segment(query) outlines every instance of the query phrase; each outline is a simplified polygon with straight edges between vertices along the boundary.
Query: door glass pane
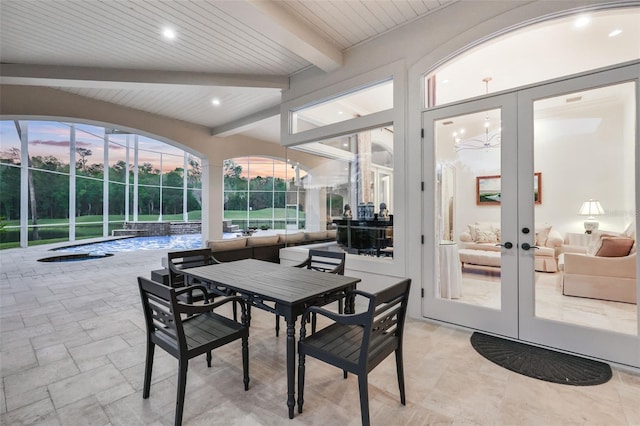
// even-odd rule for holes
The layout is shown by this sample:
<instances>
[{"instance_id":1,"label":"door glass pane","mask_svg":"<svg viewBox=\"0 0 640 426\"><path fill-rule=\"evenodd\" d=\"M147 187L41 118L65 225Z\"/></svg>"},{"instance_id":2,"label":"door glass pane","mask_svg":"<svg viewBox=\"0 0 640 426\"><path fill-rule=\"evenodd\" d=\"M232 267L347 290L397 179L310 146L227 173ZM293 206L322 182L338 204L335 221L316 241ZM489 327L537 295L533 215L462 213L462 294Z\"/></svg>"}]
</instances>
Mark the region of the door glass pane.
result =
<instances>
[{"instance_id":1,"label":"door glass pane","mask_svg":"<svg viewBox=\"0 0 640 426\"><path fill-rule=\"evenodd\" d=\"M535 206L536 235L535 274L535 312L537 317L633 335L637 334L636 276L635 183L637 172L635 162L636 137L635 82L620 84L534 101L534 168L544 176L544 191L541 204Z\"/></svg>"},{"instance_id":2,"label":"door glass pane","mask_svg":"<svg viewBox=\"0 0 640 426\"><path fill-rule=\"evenodd\" d=\"M435 201L436 215L435 243L437 284L435 297L496 309L501 309L501 249L498 245L501 240L500 226L501 222L500 188L501 178L501 110L496 109L442 119L435 122L435 143L436 175Z\"/></svg>"}]
</instances>

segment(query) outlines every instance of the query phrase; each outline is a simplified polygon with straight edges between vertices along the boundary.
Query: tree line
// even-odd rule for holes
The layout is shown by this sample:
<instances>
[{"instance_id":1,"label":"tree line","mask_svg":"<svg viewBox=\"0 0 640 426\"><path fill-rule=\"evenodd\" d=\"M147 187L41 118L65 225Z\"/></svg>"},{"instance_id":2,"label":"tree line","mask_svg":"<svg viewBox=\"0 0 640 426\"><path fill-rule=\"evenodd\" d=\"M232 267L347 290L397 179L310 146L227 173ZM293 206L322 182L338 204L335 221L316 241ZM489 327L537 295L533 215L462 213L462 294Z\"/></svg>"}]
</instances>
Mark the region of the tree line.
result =
<instances>
[{"instance_id":1,"label":"tree line","mask_svg":"<svg viewBox=\"0 0 640 426\"><path fill-rule=\"evenodd\" d=\"M69 217L69 178L70 166L54 156L29 156L29 216L32 224L37 225L38 219L65 219ZM158 215L162 206L162 214L178 214L183 212L183 189L184 168L177 168L164 174L149 162L138 166L138 198L139 214ZM104 165L100 163L90 163L91 149L77 148L76 175L76 209L75 213L77 217L103 214L103 195ZM20 186L21 172L20 149L13 148L8 152L4 152L0 161L0 215L6 220L17 220L20 216ZM129 174L130 203L133 204L133 166L127 167L126 161L118 161L109 167L109 215L125 215L126 174ZM189 188L201 188L201 163L190 157L188 175ZM201 191L187 191L187 210L201 210ZM160 186L161 179L163 188L162 204L160 202Z\"/></svg>"}]
</instances>

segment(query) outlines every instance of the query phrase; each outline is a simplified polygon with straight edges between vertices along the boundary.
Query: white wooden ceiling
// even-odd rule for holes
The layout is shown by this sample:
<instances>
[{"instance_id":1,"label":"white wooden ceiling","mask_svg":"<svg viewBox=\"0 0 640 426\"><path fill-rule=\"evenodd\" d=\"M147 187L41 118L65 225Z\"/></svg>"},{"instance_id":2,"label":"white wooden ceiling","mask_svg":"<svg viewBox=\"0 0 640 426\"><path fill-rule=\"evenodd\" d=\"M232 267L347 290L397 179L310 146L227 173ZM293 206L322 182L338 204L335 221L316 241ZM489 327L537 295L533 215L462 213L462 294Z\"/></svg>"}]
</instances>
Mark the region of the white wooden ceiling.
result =
<instances>
[{"instance_id":1,"label":"white wooden ceiling","mask_svg":"<svg viewBox=\"0 0 640 426\"><path fill-rule=\"evenodd\" d=\"M456 0L286 0L276 1L254 0L217 1L205 0L74 0L1 0L0 5L0 77L3 84L45 85L80 95L213 128L225 127L280 104L280 92L288 87L288 76L313 65L328 72L339 67L345 50L441 8ZM176 39L168 41L160 33L167 27L175 31ZM218 108L211 104L213 98L219 99L221 104Z\"/></svg>"}]
</instances>

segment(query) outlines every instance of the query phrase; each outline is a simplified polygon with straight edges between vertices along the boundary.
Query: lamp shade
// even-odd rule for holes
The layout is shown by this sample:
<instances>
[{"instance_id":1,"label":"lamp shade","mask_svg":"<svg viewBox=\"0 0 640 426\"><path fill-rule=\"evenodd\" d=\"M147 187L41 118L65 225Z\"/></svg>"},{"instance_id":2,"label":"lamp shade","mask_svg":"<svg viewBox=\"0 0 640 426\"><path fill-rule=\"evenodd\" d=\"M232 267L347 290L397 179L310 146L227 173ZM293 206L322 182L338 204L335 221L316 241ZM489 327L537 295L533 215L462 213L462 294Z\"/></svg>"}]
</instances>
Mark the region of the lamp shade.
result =
<instances>
[{"instance_id":1,"label":"lamp shade","mask_svg":"<svg viewBox=\"0 0 640 426\"><path fill-rule=\"evenodd\" d=\"M600 203L596 200L591 199L583 203L579 211L579 214L589 216L602 215L605 213Z\"/></svg>"}]
</instances>

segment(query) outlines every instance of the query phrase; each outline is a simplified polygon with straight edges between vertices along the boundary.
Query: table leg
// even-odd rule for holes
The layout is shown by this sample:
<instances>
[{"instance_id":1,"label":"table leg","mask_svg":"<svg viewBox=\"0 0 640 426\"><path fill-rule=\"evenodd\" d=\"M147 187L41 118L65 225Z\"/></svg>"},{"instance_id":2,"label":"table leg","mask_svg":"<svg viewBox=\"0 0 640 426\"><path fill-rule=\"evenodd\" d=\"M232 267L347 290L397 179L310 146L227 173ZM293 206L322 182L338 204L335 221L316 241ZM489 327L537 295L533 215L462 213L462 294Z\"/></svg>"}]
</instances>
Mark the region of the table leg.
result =
<instances>
[{"instance_id":1,"label":"table leg","mask_svg":"<svg viewBox=\"0 0 640 426\"><path fill-rule=\"evenodd\" d=\"M287 327L286 333L287 339L287 355L286 359L287 367L287 385L288 393L287 404L289 412L289 417L291 420L294 416L295 400L294 387L295 389L295 321L296 323L295 317L286 319Z\"/></svg>"}]
</instances>

